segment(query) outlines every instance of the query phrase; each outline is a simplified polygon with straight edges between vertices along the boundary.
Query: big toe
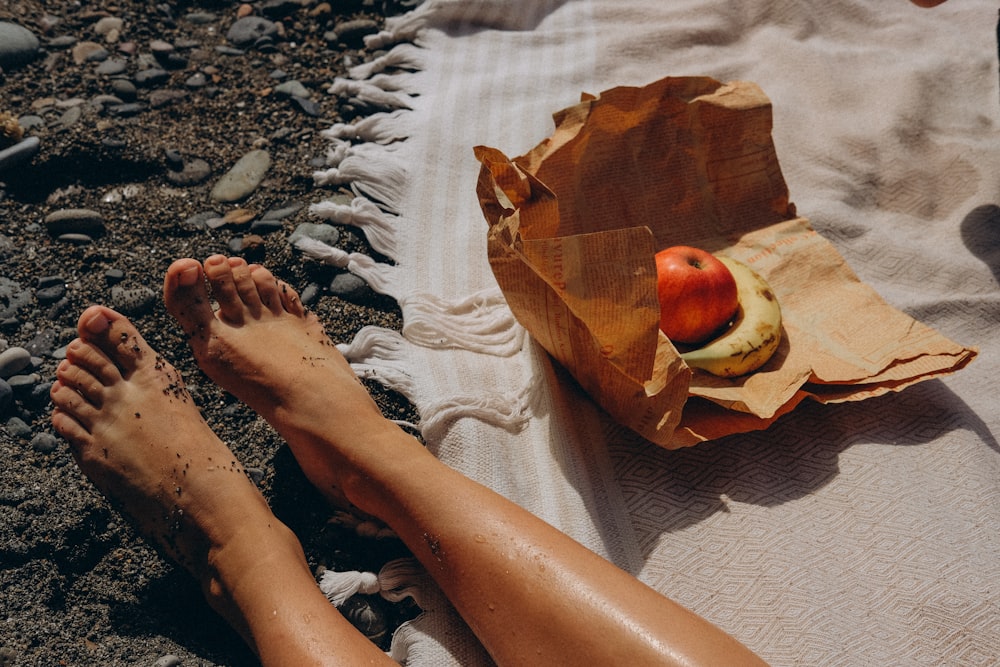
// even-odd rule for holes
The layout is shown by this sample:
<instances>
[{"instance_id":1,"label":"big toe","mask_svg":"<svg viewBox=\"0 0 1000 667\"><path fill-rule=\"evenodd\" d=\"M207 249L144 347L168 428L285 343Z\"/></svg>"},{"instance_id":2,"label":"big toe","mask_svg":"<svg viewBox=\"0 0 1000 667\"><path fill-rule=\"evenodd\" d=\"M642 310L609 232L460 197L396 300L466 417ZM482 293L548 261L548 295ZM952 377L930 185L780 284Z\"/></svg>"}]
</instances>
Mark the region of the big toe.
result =
<instances>
[{"instance_id":1,"label":"big toe","mask_svg":"<svg viewBox=\"0 0 1000 667\"><path fill-rule=\"evenodd\" d=\"M208 291L202 266L197 260L185 258L174 261L168 269L164 282L164 299L166 307L188 336L193 336L205 330L215 317Z\"/></svg>"},{"instance_id":2,"label":"big toe","mask_svg":"<svg viewBox=\"0 0 1000 667\"><path fill-rule=\"evenodd\" d=\"M81 339L94 345L104 353L126 376L136 369L142 362L155 354L129 319L112 309L102 306L91 306L82 313L78 321L78 332Z\"/></svg>"}]
</instances>

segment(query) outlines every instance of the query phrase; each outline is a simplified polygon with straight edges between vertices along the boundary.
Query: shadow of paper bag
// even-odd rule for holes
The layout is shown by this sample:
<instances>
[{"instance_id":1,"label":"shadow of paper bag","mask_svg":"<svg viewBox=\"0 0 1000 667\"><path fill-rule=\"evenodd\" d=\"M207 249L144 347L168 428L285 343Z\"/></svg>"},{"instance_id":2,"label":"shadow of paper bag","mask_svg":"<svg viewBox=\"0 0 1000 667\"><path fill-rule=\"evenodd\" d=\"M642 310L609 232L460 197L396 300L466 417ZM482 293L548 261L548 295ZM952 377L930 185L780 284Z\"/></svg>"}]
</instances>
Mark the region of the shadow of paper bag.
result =
<instances>
[{"instance_id":1,"label":"shadow of paper bag","mask_svg":"<svg viewBox=\"0 0 1000 667\"><path fill-rule=\"evenodd\" d=\"M525 155L511 159L495 148L475 147L481 169L476 191L487 223L489 261L512 312L538 343L573 375L582 388L616 420L663 447L677 448L739 432L763 429L807 397L826 402L864 399L958 370L975 358L976 350L958 345L892 307L858 279L834 247L797 216L780 169L771 136L771 103L757 85L745 82L722 83L706 77L665 78L644 87L617 87L554 114L555 133ZM683 243L742 260L767 279L779 299L783 314L783 342L777 353L757 372L730 380L687 368L671 342L660 332L654 256L659 249Z\"/></svg>"}]
</instances>

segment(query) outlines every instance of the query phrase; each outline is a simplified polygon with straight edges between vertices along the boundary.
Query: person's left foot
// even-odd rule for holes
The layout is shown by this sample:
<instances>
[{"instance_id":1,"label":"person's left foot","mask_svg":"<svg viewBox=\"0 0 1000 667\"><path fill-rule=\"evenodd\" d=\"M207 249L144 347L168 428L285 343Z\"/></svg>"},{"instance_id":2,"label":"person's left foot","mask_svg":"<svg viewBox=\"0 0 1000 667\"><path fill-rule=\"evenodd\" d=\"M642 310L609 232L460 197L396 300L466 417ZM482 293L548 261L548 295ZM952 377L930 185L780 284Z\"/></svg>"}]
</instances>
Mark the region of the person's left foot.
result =
<instances>
[{"instance_id":1,"label":"person's left foot","mask_svg":"<svg viewBox=\"0 0 1000 667\"><path fill-rule=\"evenodd\" d=\"M111 309L93 305L80 316L78 337L67 348L67 357L57 368L57 379L51 390L53 428L68 441L80 468L106 496L134 521L139 530L205 584L212 575L210 559L213 550L226 545L235 533L257 523L274 521L268 506L230 450L208 427L183 384L180 374L147 344L129 320Z\"/></svg>"}]
</instances>

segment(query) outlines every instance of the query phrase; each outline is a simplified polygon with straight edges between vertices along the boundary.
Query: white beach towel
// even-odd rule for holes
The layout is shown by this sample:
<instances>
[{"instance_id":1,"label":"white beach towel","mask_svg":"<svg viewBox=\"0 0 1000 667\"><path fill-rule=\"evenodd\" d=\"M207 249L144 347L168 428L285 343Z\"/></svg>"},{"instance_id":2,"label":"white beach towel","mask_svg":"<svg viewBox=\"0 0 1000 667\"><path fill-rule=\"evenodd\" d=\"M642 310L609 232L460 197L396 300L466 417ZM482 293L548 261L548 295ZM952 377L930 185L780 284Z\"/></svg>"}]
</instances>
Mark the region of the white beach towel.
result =
<instances>
[{"instance_id":1,"label":"white beach towel","mask_svg":"<svg viewBox=\"0 0 1000 667\"><path fill-rule=\"evenodd\" d=\"M334 92L372 109L354 125L331 128L330 167L315 174L319 184L349 184L359 196L353 205L319 204L316 215L359 226L393 265L315 245L302 250L355 272L402 305L403 333L368 328L343 350L356 369L401 392L416 405L427 445L441 460L517 502L639 578L726 629L774 665L987 665L1000 663L1000 411L996 388L1000 373L1000 119L995 2L954 0L932 11L903 0L492 0L428 0L369 41L386 51L333 85ZM674 451L658 448L615 425L525 333L504 304L486 258L486 226L474 191L479 168L471 148L482 143L519 156L552 132L551 113L614 86L646 84L671 74L755 81L772 100L778 157L797 210L834 244L857 274L896 307L962 344L979 346L980 357L957 374L864 402L825 406L805 403L768 430ZM432 595L423 602L428 612L398 631L392 655L410 665L485 664L489 659L453 613Z\"/></svg>"}]
</instances>

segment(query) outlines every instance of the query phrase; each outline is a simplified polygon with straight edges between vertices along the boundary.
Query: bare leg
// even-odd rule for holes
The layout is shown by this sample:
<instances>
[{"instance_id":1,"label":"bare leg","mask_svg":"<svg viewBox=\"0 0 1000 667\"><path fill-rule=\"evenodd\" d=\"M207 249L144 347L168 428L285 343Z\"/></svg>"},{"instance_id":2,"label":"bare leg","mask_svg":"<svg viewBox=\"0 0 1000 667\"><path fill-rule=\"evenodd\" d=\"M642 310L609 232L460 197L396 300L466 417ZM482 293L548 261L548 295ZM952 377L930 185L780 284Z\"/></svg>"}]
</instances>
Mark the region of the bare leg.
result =
<instances>
[{"instance_id":1,"label":"bare leg","mask_svg":"<svg viewBox=\"0 0 1000 667\"><path fill-rule=\"evenodd\" d=\"M427 569L499 664L629 664L740 665L763 664L749 650L714 626L651 589L513 503L442 464L421 445L383 417L334 347L325 338L316 317L304 311L293 290L260 267L213 255L202 265L193 260L178 260L169 268L165 283L166 305L187 332L198 363L210 377L262 414L289 443L307 476L332 498L343 497L389 524ZM212 312L204 276L220 309Z\"/></svg>"},{"instance_id":2,"label":"bare leg","mask_svg":"<svg viewBox=\"0 0 1000 667\"><path fill-rule=\"evenodd\" d=\"M52 422L55 430L68 440L77 463L103 493L133 519L139 529L200 581L208 602L240 632L266 665L372 664L392 662L338 613L318 590L296 537L274 517L262 496L245 475L234 455L206 424L183 385L178 373L150 348L127 319L110 309L94 305L80 316L79 337L70 344L51 391L53 405Z\"/></svg>"}]
</instances>

